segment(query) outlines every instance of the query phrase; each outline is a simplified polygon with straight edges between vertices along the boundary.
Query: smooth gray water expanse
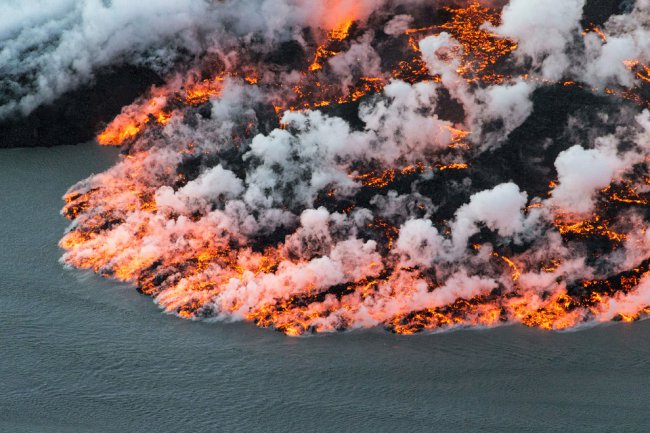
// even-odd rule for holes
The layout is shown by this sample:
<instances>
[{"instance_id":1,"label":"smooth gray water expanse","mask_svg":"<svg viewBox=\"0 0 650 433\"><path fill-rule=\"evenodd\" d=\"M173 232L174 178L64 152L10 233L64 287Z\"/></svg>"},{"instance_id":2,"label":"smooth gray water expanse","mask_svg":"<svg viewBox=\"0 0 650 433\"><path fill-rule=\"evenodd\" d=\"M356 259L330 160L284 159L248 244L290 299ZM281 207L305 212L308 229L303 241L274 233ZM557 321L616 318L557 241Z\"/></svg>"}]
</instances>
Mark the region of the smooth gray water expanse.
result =
<instances>
[{"instance_id":1,"label":"smooth gray water expanse","mask_svg":"<svg viewBox=\"0 0 650 433\"><path fill-rule=\"evenodd\" d=\"M163 314L149 298L138 294L134 289L80 270L65 269L58 261L61 252L56 245L68 222L59 215L62 194L75 182L114 163L118 151L89 144L72 147L0 150L0 433L9 432L425 432L650 432L650 321L601 326L577 332L546 332L517 326L406 337L393 335L380 329L293 339L271 330L258 329L249 323L196 323Z\"/></svg>"}]
</instances>

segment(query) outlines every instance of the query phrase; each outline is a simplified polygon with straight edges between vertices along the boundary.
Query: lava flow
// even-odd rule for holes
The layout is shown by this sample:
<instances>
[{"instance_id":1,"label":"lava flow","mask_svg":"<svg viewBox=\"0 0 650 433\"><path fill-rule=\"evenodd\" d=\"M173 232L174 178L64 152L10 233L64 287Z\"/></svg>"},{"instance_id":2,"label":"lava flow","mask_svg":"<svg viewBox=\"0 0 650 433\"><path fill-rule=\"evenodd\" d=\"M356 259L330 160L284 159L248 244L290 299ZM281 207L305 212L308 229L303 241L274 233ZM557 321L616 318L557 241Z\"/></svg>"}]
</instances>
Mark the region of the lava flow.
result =
<instances>
[{"instance_id":1,"label":"lava flow","mask_svg":"<svg viewBox=\"0 0 650 433\"><path fill-rule=\"evenodd\" d=\"M167 311L188 319L246 320L292 335L381 326L400 335L456 327L489 327L509 322L553 331L606 321L633 321L650 315L650 183L650 113L647 109L650 81L645 59L621 60L618 80L573 67L568 56L593 56L604 53L610 40L623 38L616 20L582 29L578 15L574 26L563 26L567 42L539 51L509 20L508 7L495 10L475 1L434 8L424 1L393 5L378 2L376 6L320 21L312 16L285 39L272 39L262 32L243 38L225 38L191 65L182 65L160 85L127 107L96 137L101 144L123 146L117 165L74 185L66 195L62 213L73 222L61 242L64 263L135 285Z\"/></svg>"}]
</instances>

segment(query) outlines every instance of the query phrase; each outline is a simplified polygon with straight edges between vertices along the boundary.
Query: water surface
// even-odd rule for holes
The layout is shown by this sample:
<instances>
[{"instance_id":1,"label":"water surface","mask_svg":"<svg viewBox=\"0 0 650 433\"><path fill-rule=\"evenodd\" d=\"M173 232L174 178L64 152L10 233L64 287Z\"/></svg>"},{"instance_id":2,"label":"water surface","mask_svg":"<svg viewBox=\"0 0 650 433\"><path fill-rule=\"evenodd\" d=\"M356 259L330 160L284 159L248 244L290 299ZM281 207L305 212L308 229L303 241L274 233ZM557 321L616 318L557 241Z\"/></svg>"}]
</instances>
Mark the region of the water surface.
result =
<instances>
[{"instance_id":1,"label":"water surface","mask_svg":"<svg viewBox=\"0 0 650 433\"><path fill-rule=\"evenodd\" d=\"M118 151L89 144L51 148L0 150L0 432L374 432L650 432L650 321L602 326L577 332L551 333L518 326L407 337L374 330L294 339L244 323L201 323L185 321L162 313L149 298L138 294L133 288L81 271L63 268L57 243L68 222L59 215L62 195L71 184L114 163Z\"/></svg>"}]
</instances>

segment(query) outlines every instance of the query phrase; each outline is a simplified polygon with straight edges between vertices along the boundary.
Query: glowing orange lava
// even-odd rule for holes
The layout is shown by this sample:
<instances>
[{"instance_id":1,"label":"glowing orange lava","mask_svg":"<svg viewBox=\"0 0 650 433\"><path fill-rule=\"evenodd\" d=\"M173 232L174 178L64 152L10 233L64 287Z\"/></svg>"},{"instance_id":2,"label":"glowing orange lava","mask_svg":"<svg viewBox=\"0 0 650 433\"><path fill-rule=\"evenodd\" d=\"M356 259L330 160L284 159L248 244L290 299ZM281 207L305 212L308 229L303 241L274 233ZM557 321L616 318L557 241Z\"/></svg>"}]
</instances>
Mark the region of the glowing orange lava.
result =
<instances>
[{"instance_id":1,"label":"glowing orange lava","mask_svg":"<svg viewBox=\"0 0 650 433\"><path fill-rule=\"evenodd\" d=\"M243 131L225 128L218 151L184 138L167 144L164 150L143 146L127 152L115 167L73 187L66 196L62 213L74 223L60 242L66 263L134 284L166 310L186 319L217 317L244 319L292 335L381 325L400 335L460 326L494 326L508 321L548 330L561 330L604 317L608 307L632 292L649 276L650 261L645 259L630 270L603 276L589 268L589 278L575 277L571 255L556 250L541 258L518 250L528 239L506 245L470 238L466 243L474 246L463 264L471 273L454 272L452 252L434 265L417 261L401 237L410 221L394 223L389 216L401 210L386 205L378 215L367 211L381 193L389 194L399 187L415 196L413 184L472 172L469 126L446 121L441 128L446 138L440 153L406 156L389 166L374 158L352 165L333 158L332 165L342 173L338 180L354 192L344 196L329 180L308 185L319 191L319 200L337 206L323 225L329 228L344 220L334 233L362 232L365 243L338 244L316 230L297 240L291 238L304 209L287 216L295 205L287 202L272 209L250 208L255 200L269 203L292 185L268 185L242 200L231 200L225 192L210 200L184 195L184 188L219 161L236 176L251 170L256 158L235 160L232 154L250 145L242 139L259 125L241 115L231 123L241 122ZM343 2L335 2L331 31L322 30L296 74L267 70L257 63L229 65L227 71L200 74L195 71L158 89L125 108L96 138L103 145L131 144L181 124L186 110L198 111L219 99L228 79L239 80L247 90L274 89L267 105L275 122L285 112L363 104L395 78L406 82L441 81L429 73L417 43L425 37L447 32L460 44L458 73L472 88L502 83L512 78L501 68L518 44L487 32L484 23L499 26L500 13L472 1L467 7L446 7L451 19L445 23L408 29L398 36L405 51L386 74L357 74L344 84L328 75L332 58L347 51L364 24L361 12ZM562 246L575 241L597 242L615 250L635 239L637 229L624 225L615 210L648 206L648 195L637 183L620 181L600 191L595 212L584 216L546 207L545 201L528 200L522 207L525 213L548 212L548 229ZM435 206L422 206L422 201L444 193L434 184L414 201L398 205L412 207L422 223L418 232L430 235L409 244L423 256L450 248L457 216L433 217ZM258 217L277 223L277 233L245 234L254 229ZM632 60L625 65L642 81L650 82L650 68ZM632 321L650 313L644 304L632 312L621 312L615 320ZM277 162L265 168L265 179L285 169ZM279 136L291 142L291 125L279 124ZM472 273L473 261L481 259L487 277ZM461 281L470 281L477 289L468 297ZM300 158L307 148L283 155L283 159ZM307 167L300 176L328 177ZM596 32L604 42L607 36L595 25L584 32ZM476 226L477 236L491 227ZM563 86L580 86L572 81L562 81ZM231 191L245 188L234 181ZM331 256L344 256L334 265ZM362 259L351 253L365 251ZM544 252L547 244L534 246Z\"/></svg>"}]
</instances>

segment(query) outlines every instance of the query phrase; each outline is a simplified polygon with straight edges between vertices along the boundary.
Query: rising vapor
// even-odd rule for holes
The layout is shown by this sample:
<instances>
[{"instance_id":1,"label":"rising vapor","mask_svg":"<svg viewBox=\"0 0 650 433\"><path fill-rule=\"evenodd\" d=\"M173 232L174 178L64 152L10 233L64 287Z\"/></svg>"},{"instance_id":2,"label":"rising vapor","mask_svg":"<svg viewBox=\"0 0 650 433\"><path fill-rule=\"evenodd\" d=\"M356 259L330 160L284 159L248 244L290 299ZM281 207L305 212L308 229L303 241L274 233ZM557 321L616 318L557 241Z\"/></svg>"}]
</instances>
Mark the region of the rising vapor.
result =
<instances>
[{"instance_id":1,"label":"rising vapor","mask_svg":"<svg viewBox=\"0 0 650 433\"><path fill-rule=\"evenodd\" d=\"M460 326L491 326L513 322L546 329L561 329L612 320L632 321L650 314L650 213L650 0L621 5L602 22L590 19L596 6L582 0L426 2L414 0L366 2L278 0L254 1L59 2L17 4L17 15L2 18L0 117L27 112L90 80L102 68L125 62L150 67L166 80L134 101L96 135L102 145L121 145L122 153L116 165L75 185L66 193L63 214L73 221L60 243L65 264L133 283L168 312L192 319L248 320L290 335L380 326L401 334Z\"/></svg>"}]
</instances>

